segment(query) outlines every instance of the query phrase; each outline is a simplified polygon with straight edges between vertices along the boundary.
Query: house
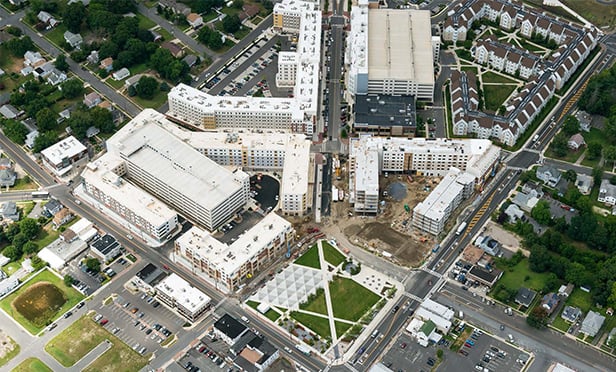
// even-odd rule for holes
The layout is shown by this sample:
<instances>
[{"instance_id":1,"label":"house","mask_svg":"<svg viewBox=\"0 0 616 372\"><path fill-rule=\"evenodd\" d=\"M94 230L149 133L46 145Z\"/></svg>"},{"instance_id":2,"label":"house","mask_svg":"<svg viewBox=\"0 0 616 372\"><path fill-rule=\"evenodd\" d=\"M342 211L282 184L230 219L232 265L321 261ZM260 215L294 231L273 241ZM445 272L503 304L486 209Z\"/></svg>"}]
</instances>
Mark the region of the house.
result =
<instances>
[{"instance_id":1,"label":"house","mask_svg":"<svg viewBox=\"0 0 616 372\"><path fill-rule=\"evenodd\" d=\"M10 104L6 104L0 107L0 114L2 114L5 118L10 119L14 119L22 114L24 112L17 109L13 106Z\"/></svg>"},{"instance_id":2,"label":"house","mask_svg":"<svg viewBox=\"0 0 616 372\"><path fill-rule=\"evenodd\" d=\"M581 194L585 195L589 195L592 189L594 182L593 176L577 173L576 176L576 180L575 184Z\"/></svg>"},{"instance_id":3,"label":"house","mask_svg":"<svg viewBox=\"0 0 616 372\"><path fill-rule=\"evenodd\" d=\"M5 93L0 93L0 106L4 105L10 102L10 98L11 94L10 92L3 92Z\"/></svg>"},{"instance_id":4,"label":"house","mask_svg":"<svg viewBox=\"0 0 616 372\"><path fill-rule=\"evenodd\" d=\"M566 284L568 285L561 285L558 290L558 295L565 298L568 298L572 292L574 288L574 285L571 283Z\"/></svg>"},{"instance_id":5,"label":"house","mask_svg":"<svg viewBox=\"0 0 616 372\"><path fill-rule=\"evenodd\" d=\"M100 68L108 72L109 72L112 70L113 66L113 59L112 57L108 57L100 61L99 68Z\"/></svg>"},{"instance_id":6,"label":"house","mask_svg":"<svg viewBox=\"0 0 616 372\"><path fill-rule=\"evenodd\" d=\"M518 206L524 211L529 212L534 208L537 203L538 203L539 199L531 194L527 194L523 192L518 192L512 200L512 203Z\"/></svg>"},{"instance_id":7,"label":"house","mask_svg":"<svg viewBox=\"0 0 616 372\"><path fill-rule=\"evenodd\" d=\"M521 287L518 292L515 298L515 302L523 306L528 307L531 305L537 293L534 291L530 289L523 287Z\"/></svg>"},{"instance_id":8,"label":"house","mask_svg":"<svg viewBox=\"0 0 616 372\"><path fill-rule=\"evenodd\" d=\"M509 220L510 223L515 223L519 220L525 221L525 215L518 205L514 204L510 204L505 210L504 212L507 216Z\"/></svg>"},{"instance_id":9,"label":"house","mask_svg":"<svg viewBox=\"0 0 616 372\"><path fill-rule=\"evenodd\" d=\"M181 58L184 54L184 50L179 46L177 44L170 42L166 41L161 44L161 47L167 50L171 53L173 57L177 58Z\"/></svg>"},{"instance_id":10,"label":"house","mask_svg":"<svg viewBox=\"0 0 616 372\"><path fill-rule=\"evenodd\" d=\"M13 221L16 222L20 219L20 212L17 208L16 202L10 201L8 202L3 203L0 209L0 215L1 213L3 219L8 219Z\"/></svg>"},{"instance_id":11,"label":"house","mask_svg":"<svg viewBox=\"0 0 616 372\"><path fill-rule=\"evenodd\" d=\"M46 24L48 29L57 26L60 22L53 17L52 15L45 11L40 11L37 16L37 17L42 23Z\"/></svg>"},{"instance_id":12,"label":"house","mask_svg":"<svg viewBox=\"0 0 616 372\"><path fill-rule=\"evenodd\" d=\"M43 207L43 213L49 217L55 216L58 212L64 208L64 207L58 200L51 198Z\"/></svg>"},{"instance_id":13,"label":"house","mask_svg":"<svg viewBox=\"0 0 616 372\"><path fill-rule=\"evenodd\" d=\"M565 306L562 313L561 314L561 318L566 321L570 323L574 323L579 319L582 314L582 312L580 308L569 306Z\"/></svg>"},{"instance_id":14,"label":"house","mask_svg":"<svg viewBox=\"0 0 616 372\"><path fill-rule=\"evenodd\" d=\"M0 170L13 170L13 165L12 161L8 158L4 157L0 157Z\"/></svg>"},{"instance_id":15,"label":"house","mask_svg":"<svg viewBox=\"0 0 616 372\"><path fill-rule=\"evenodd\" d=\"M16 177L16 173L11 169L0 169L0 187L11 187L15 185Z\"/></svg>"},{"instance_id":16,"label":"house","mask_svg":"<svg viewBox=\"0 0 616 372\"><path fill-rule=\"evenodd\" d=\"M102 98L99 94L95 92L92 92L84 96L83 104L89 108L92 108L102 102Z\"/></svg>"},{"instance_id":17,"label":"house","mask_svg":"<svg viewBox=\"0 0 616 372\"><path fill-rule=\"evenodd\" d=\"M27 51L24 55L24 64L25 66L29 66L33 68L36 67L45 62L45 59L43 58L39 52Z\"/></svg>"},{"instance_id":18,"label":"house","mask_svg":"<svg viewBox=\"0 0 616 372\"><path fill-rule=\"evenodd\" d=\"M568 142L568 147L573 150L576 151L586 144L584 139L582 135L578 133L571 136Z\"/></svg>"},{"instance_id":19,"label":"house","mask_svg":"<svg viewBox=\"0 0 616 372\"><path fill-rule=\"evenodd\" d=\"M93 64L98 64L99 62L99 56L98 51L94 50L90 52L90 53L86 59L88 63Z\"/></svg>"},{"instance_id":20,"label":"house","mask_svg":"<svg viewBox=\"0 0 616 372\"><path fill-rule=\"evenodd\" d=\"M604 179L601 183L598 198L597 200L602 203L613 206L616 204L616 185L612 185L609 180Z\"/></svg>"},{"instance_id":21,"label":"house","mask_svg":"<svg viewBox=\"0 0 616 372\"><path fill-rule=\"evenodd\" d=\"M246 4L242 7L242 11L238 16L242 24L245 20L250 19L258 14L259 14L260 10L259 6L255 4Z\"/></svg>"},{"instance_id":22,"label":"house","mask_svg":"<svg viewBox=\"0 0 616 372\"><path fill-rule=\"evenodd\" d=\"M480 236L475 242L475 244L482 249L488 254L492 256L498 256L501 252L501 243L489 236Z\"/></svg>"},{"instance_id":23,"label":"house","mask_svg":"<svg viewBox=\"0 0 616 372\"><path fill-rule=\"evenodd\" d=\"M34 68L33 72L32 70L32 75L36 78L45 78L52 72L55 67L53 62L49 61L42 64Z\"/></svg>"},{"instance_id":24,"label":"house","mask_svg":"<svg viewBox=\"0 0 616 372\"><path fill-rule=\"evenodd\" d=\"M35 131L31 131L26 135L25 144L29 149L32 149L34 146L34 142L37 137L38 137L39 133L37 130L33 130Z\"/></svg>"},{"instance_id":25,"label":"house","mask_svg":"<svg viewBox=\"0 0 616 372\"><path fill-rule=\"evenodd\" d=\"M27 76L33 72L33 68L31 66L27 66L20 70L20 74L22 74L22 76Z\"/></svg>"},{"instance_id":26,"label":"house","mask_svg":"<svg viewBox=\"0 0 616 372\"><path fill-rule=\"evenodd\" d=\"M124 79L130 76L130 71L125 67L113 73L112 76L114 80L119 81Z\"/></svg>"},{"instance_id":27,"label":"house","mask_svg":"<svg viewBox=\"0 0 616 372\"><path fill-rule=\"evenodd\" d=\"M493 269L489 271L478 266L473 266L467 275L467 278L472 281L476 281L483 285L488 286L486 287L492 288L495 284L502 276L503 272L498 269Z\"/></svg>"},{"instance_id":28,"label":"house","mask_svg":"<svg viewBox=\"0 0 616 372\"><path fill-rule=\"evenodd\" d=\"M86 132L86 136L87 138L91 138L94 137L100 133L100 129L96 127L92 126L88 128Z\"/></svg>"},{"instance_id":29,"label":"house","mask_svg":"<svg viewBox=\"0 0 616 372\"><path fill-rule=\"evenodd\" d=\"M231 353L237 356L234 361L234 364L244 371L264 371L275 361L279 358L280 354L278 349L277 349L262 336L258 335L251 331L247 331L230 349Z\"/></svg>"},{"instance_id":30,"label":"house","mask_svg":"<svg viewBox=\"0 0 616 372\"><path fill-rule=\"evenodd\" d=\"M549 166L545 165L537 168L536 173L537 178L542 181L547 185L551 187L555 187L561 179L561 172L556 168Z\"/></svg>"},{"instance_id":31,"label":"house","mask_svg":"<svg viewBox=\"0 0 616 372\"><path fill-rule=\"evenodd\" d=\"M125 80L125 86L127 89L131 86L136 86L143 75L144 74L138 74L133 76L132 76Z\"/></svg>"},{"instance_id":32,"label":"house","mask_svg":"<svg viewBox=\"0 0 616 372\"><path fill-rule=\"evenodd\" d=\"M546 310L548 315L551 315L553 312L557 307L560 302L560 298L556 293L552 292L543 296L543 297L541 301L541 306Z\"/></svg>"},{"instance_id":33,"label":"house","mask_svg":"<svg viewBox=\"0 0 616 372\"><path fill-rule=\"evenodd\" d=\"M612 343L614 338L616 335L616 327L609 332L608 336L605 341L606 345L608 345Z\"/></svg>"},{"instance_id":34,"label":"house","mask_svg":"<svg viewBox=\"0 0 616 372\"><path fill-rule=\"evenodd\" d=\"M597 334L605 321L605 317L598 313L593 311L589 311L583 321L580 329L580 333L582 333L588 336L593 337Z\"/></svg>"},{"instance_id":35,"label":"house","mask_svg":"<svg viewBox=\"0 0 616 372\"><path fill-rule=\"evenodd\" d=\"M169 9L175 13L187 15L190 13L190 8L184 4L175 0L160 0L159 3L163 8L165 8Z\"/></svg>"},{"instance_id":36,"label":"house","mask_svg":"<svg viewBox=\"0 0 616 372\"><path fill-rule=\"evenodd\" d=\"M60 84L67 80L67 75L63 72L55 68L48 74L48 75L46 79L49 84L53 86L59 85Z\"/></svg>"},{"instance_id":37,"label":"house","mask_svg":"<svg viewBox=\"0 0 616 372\"><path fill-rule=\"evenodd\" d=\"M0 76L1 76L5 75L5 71L2 69L0 69Z\"/></svg>"},{"instance_id":38,"label":"house","mask_svg":"<svg viewBox=\"0 0 616 372\"><path fill-rule=\"evenodd\" d=\"M53 226L56 230L61 226L70 221L74 218L74 216L68 208L61 208L60 211L55 214L52 220L52 224Z\"/></svg>"},{"instance_id":39,"label":"house","mask_svg":"<svg viewBox=\"0 0 616 372\"><path fill-rule=\"evenodd\" d=\"M155 31L151 31L150 29L151 36L152 34L153 40L154 42L158 42L163 40L163 38L161 34Z\"/></svg>"},{"instance_id":40,"label":"house","mask_svg":"<svg viewBox=\"0 0 616 372\"><path fill-rule=\"evenodd\" d=\"M428 346L430 342L437 342L443 337L437 333L437 327L435 323L430 320L425 321L425 322L417 318L413 318L409 324L405 329L411 334L411 336L417 339L417 343L424 347Z\"/></svg>"},{"instance_id":41,"label":"house","mask_svg":"<svg viewBox=\"0 0 616 372\"><path fill-rule=\"evenodd\" d=\"M80 49L81 44L83 43L83 39L81 35L79 33L75 34L67 30L64 34L64 38L67 43L72 47L78 49Z\"/></svg>"},{"instance_id":42,"label":"house","mask_svg":"<svg viewBox=\"0 0 616 372\"><path fill-rule=\"evenodd\" d=\"M195 13L191 13L186 16L186 19L190 26L194 29L196 29L204 24L203 19L199 14Z\"/></svg>"},{"instance_id":43,"label":"house","mask_svg":"<svg viewBox=\"0 0 616 372\"><path fill-rule=\"evenodd\" d=\"M26 0L8 0L11 5L18 6L22 5L25 1Z\"/></svg>"},{"instance_id":44,"label":"house","mask_svg":"<svg viewBox=\"0 0 616 372\"><path fill-rule=\"evenodd\" d=\"M592 116L586 112L581 110L578 110L575 115L579 122L579 126L580 130L587 132L589 132L591 128L592 124Z\"/></svg>"},{"instance_id":45,"label":"house","mask_svg":"<svg viewBox=\"0 0 616 372\"><path fill-rule=\"evenodd\" d=\"M189 68L193 67L197 62L198 61L198 57L194 55L190 54L188 55L187 55L181 60L184 62L188 65Z\"/></svg>"},{"instance_id":46,"label":"house","mask_svg":"<svg viewBox=\"0 0 616 372\"><path fill-rule=\"evenodd\" d=\"M214 323L214 327L213 329L215 334L229 345L234 345L247 330L247 327L234 318L228 314L225 314L218 320Z\"/></svg>"},{"instance_id":47,"label":"house","mask_svg":"<svg viewBox=\"0 0 616 372\"><path fill-rule=\"evenodd\" d=\"M94 240L90 245L91 253L99 258L104 262L107 262L120 255L121 253L121 244L112 235L106 234L105 235Z\"/></svg>"},{"instance_id":48,"label":"house","mask_svg":"<svg viewBox=\"0 0 616 372\"><path fill-rule=\"evenodd\" d=\"M75 3L81 2L86 8L89 5L90 1L91 0L69 0L68 3L68 5Z\"/></svg>"}]
</instances>

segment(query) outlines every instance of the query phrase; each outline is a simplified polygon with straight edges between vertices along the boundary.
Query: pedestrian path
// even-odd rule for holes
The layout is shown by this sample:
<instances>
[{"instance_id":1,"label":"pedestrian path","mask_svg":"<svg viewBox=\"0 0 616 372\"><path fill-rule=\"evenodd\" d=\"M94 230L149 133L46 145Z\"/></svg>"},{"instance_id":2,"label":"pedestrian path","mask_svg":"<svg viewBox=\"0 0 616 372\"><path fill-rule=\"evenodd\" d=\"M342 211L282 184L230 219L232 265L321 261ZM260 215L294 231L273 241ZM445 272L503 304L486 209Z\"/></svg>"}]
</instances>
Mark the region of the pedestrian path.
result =
<instances>
[{"instance_id":1,"label":"pedestrian path","mask_svg":"<svg viewBox=\"0 0 616 372\"><path fill-rule=\"evenodd\" d=\"M330 332L333 345L336 345L338 340L336 332L334 315L333 310L329 288L329 279L328 264L324 257L322 245L322 239L317 242L322 278L323 283L325 283L324 287L324 291L329 322Z\"/></svg>"}]
</instances>

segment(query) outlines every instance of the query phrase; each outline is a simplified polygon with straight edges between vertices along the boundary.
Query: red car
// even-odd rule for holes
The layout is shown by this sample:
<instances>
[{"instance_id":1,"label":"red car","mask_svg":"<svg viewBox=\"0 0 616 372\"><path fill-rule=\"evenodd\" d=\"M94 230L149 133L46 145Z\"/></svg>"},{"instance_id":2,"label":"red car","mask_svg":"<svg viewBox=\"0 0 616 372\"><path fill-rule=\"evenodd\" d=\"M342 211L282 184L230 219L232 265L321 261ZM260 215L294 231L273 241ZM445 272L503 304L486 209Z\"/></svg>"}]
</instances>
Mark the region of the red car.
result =
<instances>
[{"instance_id":1,"label":"red car","mask_svg":"<svg viewBox=\"0 0 616 372\"><path fill-rule=\"evenodd\" d=\"M169 266L165 264L164 263L163 268L166 270L170 270Z\"/></svg>"},{"instance_id":2,"label":"red car","mask_svg":"<svg viewBox=\"0 0 616 372\"><path fill-rule=\"evenodd\" d=\"M400 344L400 346L403 350L404 349L407 347L407 344L403 342L403 343Z\"/></svg>"},{"instance_id":3,"label":"red car","mask_svg":"<svg viewBox=\"0 0 616 372\"><path fill-rule=\"evenodd\" d=\"M105 325L109 322L108 321L107 319L102 319L100 322L100 324L104 326Z\"/></svg>"},{"instance_id":4,"label":"red car","mask_svg":"<svg viewBox=\"0 0 616 372\"><path fill-rule=\"evenodd\" d=\"M199 349L199 353L203 353L203 351L204 351L206 347L204 346L203 346Z\"/></svg>"}]
</instances>

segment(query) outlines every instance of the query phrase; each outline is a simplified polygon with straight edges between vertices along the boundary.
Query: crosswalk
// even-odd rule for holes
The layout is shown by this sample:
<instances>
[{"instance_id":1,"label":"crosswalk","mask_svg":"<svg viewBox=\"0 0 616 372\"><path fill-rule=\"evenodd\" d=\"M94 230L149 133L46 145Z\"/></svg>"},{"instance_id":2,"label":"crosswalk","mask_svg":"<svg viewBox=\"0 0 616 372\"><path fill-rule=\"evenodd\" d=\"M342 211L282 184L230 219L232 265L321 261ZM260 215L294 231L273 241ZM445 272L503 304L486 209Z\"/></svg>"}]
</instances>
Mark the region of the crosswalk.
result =
<instances>
[{"instance_id":1,"label":"crosswalk","mask_svg":"<svg viewBox=\"0 0 616 372\"><path fill-rule=\"evenodd\" d=\"M417 296L413 294L405 291L403 295L409 298L419 302L423 302L424 299Z\"/></svg>"}]
</instances>

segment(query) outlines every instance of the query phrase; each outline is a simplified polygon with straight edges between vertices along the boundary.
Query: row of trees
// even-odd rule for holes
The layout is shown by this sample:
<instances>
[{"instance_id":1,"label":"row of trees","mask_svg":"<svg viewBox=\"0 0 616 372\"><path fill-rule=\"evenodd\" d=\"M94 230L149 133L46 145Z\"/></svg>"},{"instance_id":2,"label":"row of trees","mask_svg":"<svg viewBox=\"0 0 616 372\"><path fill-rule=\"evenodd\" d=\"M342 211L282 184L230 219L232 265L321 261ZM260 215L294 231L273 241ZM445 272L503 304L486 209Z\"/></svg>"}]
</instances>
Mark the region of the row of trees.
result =
<instances>
[{"instance_id":1,"label":"row of trees","mask_svg":"<svg viewBox=\"0 0 616 372\"><path fill-rule=\"evenodd\" d=\"M0 230L0 240L11 243L2 251L4 256L14 261L19 259L24 253L28 255L34 254L38 251L38 247L32 240L36 238L41 231L41 227L36 220L29 218L25 218L17 223L10 224L7 227Z\"/></svg>"}]
</instances>

